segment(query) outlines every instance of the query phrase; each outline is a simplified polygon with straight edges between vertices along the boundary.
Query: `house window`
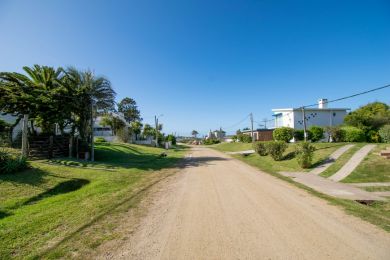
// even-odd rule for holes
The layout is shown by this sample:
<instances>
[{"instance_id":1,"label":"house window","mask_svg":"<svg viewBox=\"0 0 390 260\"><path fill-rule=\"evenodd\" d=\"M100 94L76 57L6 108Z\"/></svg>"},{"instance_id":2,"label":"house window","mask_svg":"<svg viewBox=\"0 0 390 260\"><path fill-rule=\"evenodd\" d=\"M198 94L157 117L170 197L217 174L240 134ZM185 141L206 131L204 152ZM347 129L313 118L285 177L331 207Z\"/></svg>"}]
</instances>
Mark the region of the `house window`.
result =
<instances>
[{"instance_id":1,"label":"house window","mask_svg":"<svg viewBox=\"0 0 390 260\"><path fill-rule=\"evenodd\" d=\"M333 111L333 117L337 116L336 115L335 111L334 113Z\"/></svg>"}]
</instances>

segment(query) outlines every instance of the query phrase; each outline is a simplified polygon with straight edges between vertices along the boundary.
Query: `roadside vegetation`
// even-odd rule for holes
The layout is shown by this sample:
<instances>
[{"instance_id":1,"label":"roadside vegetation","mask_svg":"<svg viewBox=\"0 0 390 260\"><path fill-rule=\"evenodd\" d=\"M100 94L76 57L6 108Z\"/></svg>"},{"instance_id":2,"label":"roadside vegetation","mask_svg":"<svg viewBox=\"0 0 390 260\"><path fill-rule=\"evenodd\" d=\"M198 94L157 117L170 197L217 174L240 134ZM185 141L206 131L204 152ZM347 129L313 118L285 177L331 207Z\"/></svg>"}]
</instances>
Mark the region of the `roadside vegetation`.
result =
<instances>
[{"instance_id":1,"label":"roadside vegetation","mask_svg":"<svg viewBox=\"0 0 390 260\"><path fill-rule=\"evenodd\" d=\"M126 216L128 210L135 207L150 186L173 173L178 162L184 156L185 148L179 147L170 150L127 144L112 144L103 142L96 145L96 162L90 162L67 159L32 161L29 169L11 174L0 174L0 259L53 258L83 258L92 253L102 242L113 239L121 239L124 234L116 229ZM163 152L168 156L161 156Z\"/></svg>"}]
</instances>

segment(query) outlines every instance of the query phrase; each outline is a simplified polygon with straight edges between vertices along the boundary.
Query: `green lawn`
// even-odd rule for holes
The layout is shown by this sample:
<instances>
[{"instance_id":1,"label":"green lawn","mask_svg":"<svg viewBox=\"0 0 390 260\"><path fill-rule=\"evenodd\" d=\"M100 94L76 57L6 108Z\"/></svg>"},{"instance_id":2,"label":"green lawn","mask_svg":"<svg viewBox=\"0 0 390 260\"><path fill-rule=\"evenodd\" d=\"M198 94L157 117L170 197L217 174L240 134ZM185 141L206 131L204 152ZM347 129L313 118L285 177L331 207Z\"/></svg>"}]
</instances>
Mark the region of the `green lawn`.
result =
<instances>
[{"instance_id":1,"label":"green lawn","mask_svg":"<svg viewBox=\"0 0 390 260\"><path fill-rule=\"evenodd\" d=\"M381 192L390 191L390 186L372 186L370 187L364 187L365 190L371 192Z\"/></svg>"},{"instance_id":2,"label":"green lawn","mask_svg":"<svg viewBox=\"0 0 390 260\"><path fill-rule=\"evenodd\" d=\"M294 158L295 144L291 142L284 154L285 158L284 160L276 162L269 156L259 156L258 154L254 154L247 156L243 158L243 160L254 166L258 167L265 171L276 173L282 171L288 171L292 172L301 171L308 171L311 169L303 169L299 166L297 161L295 157ZM313 167L314 167L324 161L329 155L342 146L346 144L343 143L312 143L317 148L314 154L313 163ZM212 146L213 149L224 152L240 151L252 149L252 144L244 143L223 143L216 145ZM239 155L236 155L236 157L244 157Z\"/></svg>"},{"instance_id":3,"label":"green lawn","mask_svg":"<svg viewBox=\"0 0 390 260\"><path fill-rule=\"evenodd\" d=\"M170 175L175 170L160 170L173 168L184 155L186 149L169 150L165 159L159 156L163 149L124 144L98 144L96 148L96 162L87 164L65 160L56 160L57 165L50 164L46 161L31 161L32 169L12 175L0 175L0 259L19 258L38 258L77 257L82 258L104 241L114 238L119 234L114 231L120 222L121 216L131 208L135 206L145 192L147 187Z\"/></svg>"},{"instance_id":4,"label":"green lawn","mask_svg":"<svg viewBox=\"0 0 390 260\"><path fill-rule=\"evenodd\" d=\"M326 177L328 177L332 175L342 168L342 167L353 155L356 152L365 145L367 144L365 143L355 143L353 147L352 147L338 158L330 167L320 174L320 176L328 178Z\"/></svg>"},{"instance_id":5,"label":"green lawn","mask_svg":"<svg viewBox=\"0 0 390 260\"><path fill-rule=\"evenodd\" d=\"M378 144L364 159L361 163L350 175L345 178L342 182L349 183L374 182L390 182L390 159L387 159L379 155L380 151L385 149L385 148L390 146L389 144Z\"/></svg>"},{"instance_id":6,"label":"green lawn","mask_svg":"<svg viewBox=\"0 0 390 260\"><path fill-rule=\"evenodd\" d=\"M365 205L354 201L346 200L333 197L323 194L302 184L296 182L292 179L284 176L278 173L280 171L302 171L295 159L288 156L293 150L294 144L290 144L288 149L285 154L287 156L286 160L280 161L275 161L268 156L263 157L257 154L253 154L248 156L236 155L232 156L248 164L258 168L278 178L288 182L300 188L304 189L310 193L321 198L325 199L330 203L341 207L348 213L361 218L390 232L390 201L380 202L375 202L369 205ZM315 145L317 149L313 161L315 165L320 163L334 151L346 143L318 143L313 145ZM381 166L376 166L378 161L382 162L377 165L382 165L383 161L379 158L375 157L372 152L365 161L369 168L374 169L377 167L382 170ZM220 151L231 151L235 149L240 150L239 145L226 143L211 147ZM355 144L359 147L365 144ZM242 146L248 148L248 144ZM370 160L374 157L377 160ZM386 161L384 165L388 165ZM335 171L336 167L332 170ZM386 169L384 171L388 173Z\"/></svg>"}]
</instances>

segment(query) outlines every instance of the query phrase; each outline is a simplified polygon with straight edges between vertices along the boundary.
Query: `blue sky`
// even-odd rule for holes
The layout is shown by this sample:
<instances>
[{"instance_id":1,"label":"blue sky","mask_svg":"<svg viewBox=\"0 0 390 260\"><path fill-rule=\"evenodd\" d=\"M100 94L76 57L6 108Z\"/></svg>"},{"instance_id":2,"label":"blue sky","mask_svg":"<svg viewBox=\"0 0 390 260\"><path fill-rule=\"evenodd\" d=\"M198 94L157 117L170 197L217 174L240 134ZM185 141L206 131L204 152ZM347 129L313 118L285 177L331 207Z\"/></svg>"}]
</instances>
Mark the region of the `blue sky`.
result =
<instances>
[{"instance_id":1,"label":"blue sky","mask_svg":"<svg viewBox=\"0 0 390 260\"><path fill-rule=\"evenodd\" d=\"M314 103L321 97L332 99L384 85L390 83L390 1L239 1L194 1L190 0L160 1L77 1L73 0L53 1L48 0L22 1L16 0L8 1L0 0L0 71L20 71L23 65L41 64L56 66L75 66L81 69L90 69L109 78L118 94L118 100L126 96L134 98L138 103L146 123L153 122L153 115L165 114L161 119L165 132L189 135L193 128L204 134L210 129L235 125L252 111L256 121L271 117L271 108L290 107ZM331 106L354 108L375 100L390 103L390 88L356 98L336 103ZM249 120L227 130L232 131L249 125Z\"/></svg>"}]
</instances>

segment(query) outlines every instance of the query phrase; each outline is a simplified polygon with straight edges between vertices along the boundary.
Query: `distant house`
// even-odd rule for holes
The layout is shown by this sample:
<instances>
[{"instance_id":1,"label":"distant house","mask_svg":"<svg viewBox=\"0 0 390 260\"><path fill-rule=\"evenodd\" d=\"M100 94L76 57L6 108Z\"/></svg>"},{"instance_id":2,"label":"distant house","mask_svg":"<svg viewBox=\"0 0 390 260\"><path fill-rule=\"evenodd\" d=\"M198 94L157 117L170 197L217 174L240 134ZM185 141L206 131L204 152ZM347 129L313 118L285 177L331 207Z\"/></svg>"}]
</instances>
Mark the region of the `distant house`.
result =
<instances>
[{"instance_id":1,"label":"distant house","mask_svg":"<svg viewBox=\"0 0 390 260\"><path fill-rule=\"evenodd\" d=\"M257 129L253 131L254 140L257 141L269 141L273 140L273 134L272 136L273 130L274 129ZM244 130L240 133L247 135L252 136L252 131L250 130Z\"/></svg>"},{"instance_id":2,"label":"distant house","mask_svg":"<svg viewBox=\"0 0 390 260\"><path fill-rule=\"evenodd\" d=\"M97 116L94 121L94 136L97 137L102 137L108 141L110 142L115 140L116 138L111 127L102 124L102 120L105 116ZM124 119L123 113L114 112L110 112L109 115L118 119L124 122L124 124L128 127L130 127L129 123Z\"/></svg>"},{"instance_id":3,"label":"distant house","mask_svg":"<svg viewBox=\"0 0 390 260\"><path fill-rule=\"evenodd\" d=\"M218 130L210 131L206 138L207 139L219 139L221 140L225 138L226 134L226 132L221 129L223 128L221 128Z\"/></svg>"},{"instance_id":4,"label":"distant house","mask_svg":"<svg viewBox=\"0 0 390 260\"><path fill-rule=\"evenodd\" d=\"M311 126L318 126L322 127L331 126L336 126L342 124L346 115L347 115L349 108L328 108L328 99L318 99L318 107L312 108L309 107L305 108L305 116L307 129ZM280 109L272 109L274 114L275 122L275 128L282 127L290 127L295 129L300 130L304 129L303 113L302 108L284 108Z\"/></svg>"}]
</instances>

